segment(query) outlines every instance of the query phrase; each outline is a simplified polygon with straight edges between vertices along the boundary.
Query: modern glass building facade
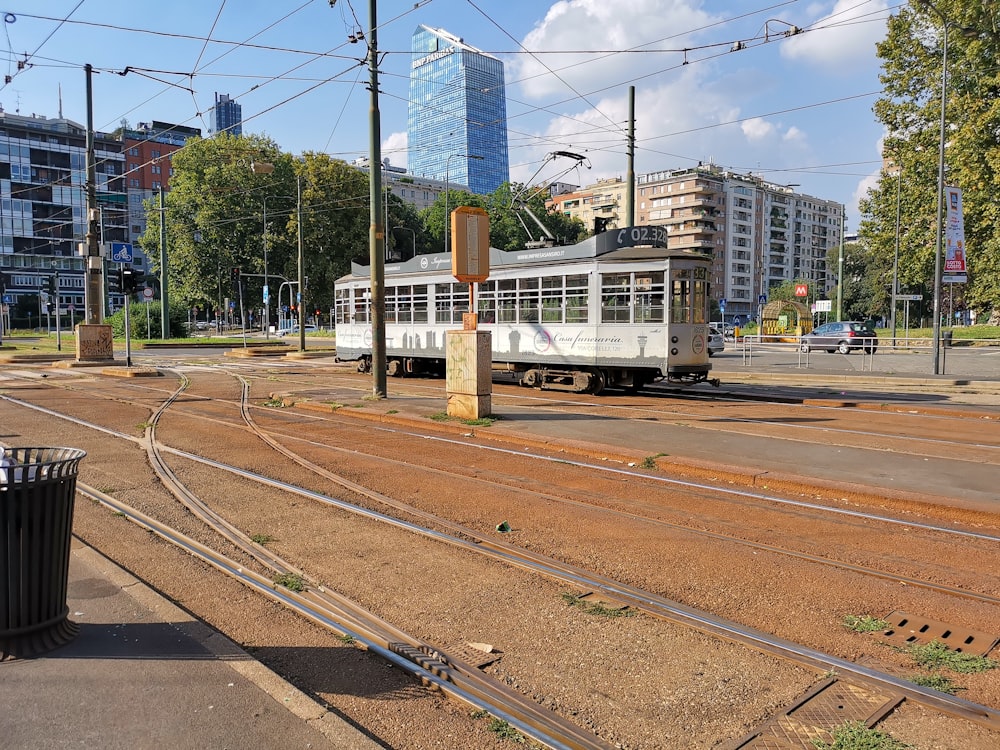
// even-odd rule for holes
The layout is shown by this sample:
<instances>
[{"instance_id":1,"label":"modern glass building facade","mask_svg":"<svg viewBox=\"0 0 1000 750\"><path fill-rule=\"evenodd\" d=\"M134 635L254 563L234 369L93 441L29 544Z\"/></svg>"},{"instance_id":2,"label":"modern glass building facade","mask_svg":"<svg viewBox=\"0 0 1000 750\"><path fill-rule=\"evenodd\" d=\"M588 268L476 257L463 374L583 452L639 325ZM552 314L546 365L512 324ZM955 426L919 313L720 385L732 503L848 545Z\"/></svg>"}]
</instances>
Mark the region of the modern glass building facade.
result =
<instances>
[{"instance_id":1,"label":"modern glass building facade","mask_svg":"<svg viewBox=\"0 0 1000 750\"><path fill-rule=\"evenodd\" d=\"M499 59L472 47L445 31L421 25L413 34L408 119L408 172L413 175L443 180L468 186L476 194L490 193L510 178L506 123L506 105L503 63ZM469 158L470 153L483 159Z\"/></svg>"},{"instance_id":2,"label":"modern glass building facade","mask_svg":"<svg viewBox=\"0 0 1000 750\"><path fill-rule=\"evenodd\" d=\"M225 132L239 137L242 133L242 107L226 94L221 94L216 93L214 106L210 113L210 132L214 134Z\"/></svg>"}]
</instances>

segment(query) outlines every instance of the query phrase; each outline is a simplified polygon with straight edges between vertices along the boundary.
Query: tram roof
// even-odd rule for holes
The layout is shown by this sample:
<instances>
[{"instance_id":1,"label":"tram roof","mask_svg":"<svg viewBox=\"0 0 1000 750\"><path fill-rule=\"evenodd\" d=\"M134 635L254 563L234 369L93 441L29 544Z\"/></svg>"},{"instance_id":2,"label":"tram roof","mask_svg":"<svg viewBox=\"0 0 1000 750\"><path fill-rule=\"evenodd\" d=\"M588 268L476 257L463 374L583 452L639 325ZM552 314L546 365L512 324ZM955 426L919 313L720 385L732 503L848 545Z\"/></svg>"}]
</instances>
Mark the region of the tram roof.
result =
<instances>
[{"instance_id":1,"label":"tram roof","mask_svg":"<svg viewBox=\"0 0 1000 750\"><path fill-rule=\"evenodd\" d=\"M666 232L664 227L634 227L612 230L593 236L573 245L534 248L515 251L504 251L490 247L490 269L535 265L544 266L570 261L598 258L605 260L633 260L660 259L670 257L701 257L701 254L688 251L667 249L666 244ZM385 275L438 272L452 269L451 253L436 253L415 256L403 262L385 263ZM352 262L352 276L370 276L370 265Z\"/></svg>"}]
</instances>

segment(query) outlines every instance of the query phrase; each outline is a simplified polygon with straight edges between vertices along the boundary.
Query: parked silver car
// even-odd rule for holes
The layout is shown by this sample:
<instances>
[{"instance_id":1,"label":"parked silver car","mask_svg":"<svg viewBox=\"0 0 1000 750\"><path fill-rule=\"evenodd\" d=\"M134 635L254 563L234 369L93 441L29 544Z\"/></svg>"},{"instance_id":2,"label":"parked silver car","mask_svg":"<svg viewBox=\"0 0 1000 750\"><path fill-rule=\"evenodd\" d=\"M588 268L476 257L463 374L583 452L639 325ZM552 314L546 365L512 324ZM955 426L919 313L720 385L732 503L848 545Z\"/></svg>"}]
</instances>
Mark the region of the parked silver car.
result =
<instances>
[{"instance_id":1,"label":"parked silver car","mask_svg":"<svg viewBox=\"0 0 1000 750\"><path fill-rule=\"evenodd\" d=\"M724 351L725 347L724 338L718 329L711 327L709 332L708 343L708 352L710 357L715 355L717 353Z\"/></svg>"}]
</instances>

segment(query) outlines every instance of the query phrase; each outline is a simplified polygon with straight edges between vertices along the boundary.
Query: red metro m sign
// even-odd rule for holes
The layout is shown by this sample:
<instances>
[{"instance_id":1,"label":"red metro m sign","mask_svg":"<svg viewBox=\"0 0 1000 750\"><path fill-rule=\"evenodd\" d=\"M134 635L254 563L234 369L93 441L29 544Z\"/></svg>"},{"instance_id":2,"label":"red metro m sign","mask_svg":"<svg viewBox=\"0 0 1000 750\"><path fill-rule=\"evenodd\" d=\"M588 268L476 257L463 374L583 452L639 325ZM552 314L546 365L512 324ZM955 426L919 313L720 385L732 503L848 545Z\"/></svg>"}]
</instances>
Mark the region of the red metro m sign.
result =
<instances>
[{"instance_id":1,"label":"red metro m sign","mask_svg":"<svg viewBox=\"0 0 1000 750\"><path fill-rule=\"evenodd\" d=\"M808 297L808 284L796 284L794 293L796 297Z\"/></svg>"}]
</instances>

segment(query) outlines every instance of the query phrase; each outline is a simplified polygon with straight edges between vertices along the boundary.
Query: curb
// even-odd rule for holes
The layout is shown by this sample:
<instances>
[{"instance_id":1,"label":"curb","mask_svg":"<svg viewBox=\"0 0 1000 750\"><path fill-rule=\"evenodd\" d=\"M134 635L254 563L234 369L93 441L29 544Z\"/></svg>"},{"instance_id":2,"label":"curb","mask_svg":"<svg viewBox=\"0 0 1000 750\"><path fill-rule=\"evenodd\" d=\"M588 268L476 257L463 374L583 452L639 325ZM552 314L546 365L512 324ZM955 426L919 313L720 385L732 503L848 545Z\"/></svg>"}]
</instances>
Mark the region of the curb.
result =
<instances>
[{"instance_id":1,"label":"curb","mask_svg":"<svg viewBox=\"0 0 1000 750\"><path fill-rule=\"evenodd\" d=\"M257 660L224 635L189 614L149 587L130 573L74 536L72 540L72 554L97 571L109 582L157 617L196 642L220 661L258 687L295 716L311 725L327 738L334 747L351 747L378 748L375 742L366 738L342 719Z\"/></svg>"}]
</instances>

